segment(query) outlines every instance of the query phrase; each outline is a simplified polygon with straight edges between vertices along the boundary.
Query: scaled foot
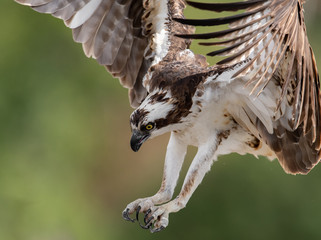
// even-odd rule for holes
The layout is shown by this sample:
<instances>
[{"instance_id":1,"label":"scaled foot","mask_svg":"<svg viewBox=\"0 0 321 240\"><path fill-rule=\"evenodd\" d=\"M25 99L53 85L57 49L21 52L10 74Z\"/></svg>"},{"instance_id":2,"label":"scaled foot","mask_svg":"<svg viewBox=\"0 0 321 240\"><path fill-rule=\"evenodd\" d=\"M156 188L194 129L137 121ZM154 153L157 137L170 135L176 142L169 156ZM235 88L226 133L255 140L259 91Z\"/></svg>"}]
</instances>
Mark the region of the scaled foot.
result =
<instances>
[{"instance_id":1,"label":"scaled foot","mask_svg":"<svg viewBox=\"0 0 321 240\"><path fill-rule=\"evenodd\" d=\"M141 227L145 229L149 229L153 233L158 232L164 229L168 226L169 222L169 214L172 212L177 212L185 206L176 199L163 205L157 206L154 205L150 198L146 198L144 199L139 199L129 204L123 212L124 219L130 221L134 222L135 220L129 216L135 212L136 212L136 219L139 223ZM143 225L139 220L139 214L144 213Z\"/></svg>"}]
</instances>

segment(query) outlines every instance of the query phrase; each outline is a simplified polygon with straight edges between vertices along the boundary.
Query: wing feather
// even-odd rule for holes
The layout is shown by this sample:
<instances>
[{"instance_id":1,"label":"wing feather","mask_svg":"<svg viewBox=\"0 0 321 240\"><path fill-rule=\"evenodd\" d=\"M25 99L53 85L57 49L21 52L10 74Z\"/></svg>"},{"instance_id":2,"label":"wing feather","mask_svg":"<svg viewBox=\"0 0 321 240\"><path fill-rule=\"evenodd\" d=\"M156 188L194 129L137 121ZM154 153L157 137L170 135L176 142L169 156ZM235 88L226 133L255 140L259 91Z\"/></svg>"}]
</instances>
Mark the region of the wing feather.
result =
<instances>
[{"instance_id":1,"label":"wing feather","mask_svg":"<svg viewBox=\"0 0 321 240\"><path fill-rule=\"evenodd\" d=\"M61 19L65 21L66 21L72 17L75 13L87 4L89 0L81 0L83 1L71 0L70 3L55 12L52 13L53 16Z\"/></svg>"},{"instance_id":2,"label":"wing feather","mask_svg":"<svg viewBox=\"0 0 321 240\"><path fill-rule=\"evenodd\" d=\"M82 43L84 51L87 57L91 57L97 60L99 64L104 65L109 72L115 77L118 77L122 85L130 90L130 102L133 107L137 107L141 101L145 98L148 88L148 81L142 82L151 65L156 64L166 56L167 56L168 48L173 40L171 29L175 28L177 23L172 21L172 16L182 17L185 4L182 0L16 0L17 2L31 7L38 12L51 14L56 17L62 19L67 27L71 28L73 33L73 37L76 42ZM182 33L189 32L191 28L182 28ZM174 47L188 46L188 41L181 41L186 43L183 45L176 45Z\"/></svg>"},{"instance_id":3,"label":"wing feather","mask_svg":"<svg viewBox=\"0 0 321 240\"><path fill-rule=\"evenodd\" d=\"M90 19L88 20L82 25L77 28L73 28L73 35L74 41L81 43L84 43L88 42L91 38L94 39L97 37L97 33L99 30L105 18L113 4L113 2L111 1L104 1L101 6L96 11Z\"/></svg>"},{"instance_id":4,"label":"wing feather","mask_svg":"<svg viewBox=\"0 0 321 240\"><path fill-rule=\"evenodd\" d=\"M224 30L198 34L182 34L177 36L192 39L221 39L217 41L200 44L207 46L223 46L225 48L210 52L209 56L219 55L227 57L217 64L235 64L245 60L243 67L233 75L234 79L241 79L245 81L245 87L251 96L246 96L251 100L246 103L248 108L244 107L248 116L256 115L256 121L251 118L252 126L247 128L253 130L253 124L262 138L276 154L285 171L294 174L298 173L307 174L320 160L321 134L320 123L321 119L320 98L320 86L319 77L313 53L308 41L304 21L302 0L249 0L247 1L221 4L217 3L207 3L187 2L194 7L217 12L245 10L241 12L228 17L197 20L199 19L176 19L181 23L196 26L214 26L228 24L229 28ZM274 100L273 112L266 102L267 97ZM273 93L268 93L271 83L277 87ZM262 101L252 100L256 98Z\"/></svg>"},{"instance_id":5,"label":"wing feather","mask_svg":"<svg viewBox=\"0 0 321 240\"><path fill-rule=\"evenodd\" d=\"M41 13L45 13L52 14L66 7L73 0L55 0L42 5L37 5L39 6L31 7L36 11ZM87 0L88 3L89 0Z\"/></svg>"},{"instance_id":6,"label":"wing feather","mask_svg":"<svg viewBox=\"0 0 321 240\"><path fill-rule=\"evenodd\" d=\"M37 6L45 4L53 0L19 0L19 4L20 3L27 6Z\"/></svg>"},{"instance_id":7,"label":"wing feather","mask_svg":"<svg viewBox=\"0 0 321 240\"><path fill-rule=\"evenodd\" d=\"M112 65L108 65L106 66L109 72L113 73L114 74L121 74L121 76L122 76L125 65L126 67L127 61L122 60L125 59L129 59L131 53L131 49L133 45L134 39L132 35L126 35L124 41L122 42L115 59L113 64Z\"/></svg>"},{"instance_id":8,"label":"wing feather","mask_svg":"<svg viewBox=\"0 0 321 240\"><path fill-rule=\"evenodd\" d=\"M103 65L104 65L104 62L100 60L100 55L103 54L103 50L104 46L109 39L112 38L117 38L117 33L115 37L114 32L115 32L119 29L120 29L124 28L124 24L125 23L121 22L126 11L127 5L122 5L116 2L115 2L110 9L110 10L106 12L103 21L102 21L96 34L93 49L93 53L96 58L97 58L99 63ZM107 63L108 66L111 63Z\"/></svg>"}]
</instances>

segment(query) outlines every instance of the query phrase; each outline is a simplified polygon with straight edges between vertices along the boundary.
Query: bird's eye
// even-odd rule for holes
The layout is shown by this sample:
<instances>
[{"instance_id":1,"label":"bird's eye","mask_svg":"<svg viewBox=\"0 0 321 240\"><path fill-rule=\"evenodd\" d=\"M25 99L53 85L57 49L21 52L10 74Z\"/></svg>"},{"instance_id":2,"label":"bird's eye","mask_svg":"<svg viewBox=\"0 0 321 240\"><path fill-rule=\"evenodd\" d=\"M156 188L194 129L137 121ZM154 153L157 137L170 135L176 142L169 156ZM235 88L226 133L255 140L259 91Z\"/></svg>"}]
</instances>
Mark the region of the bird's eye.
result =
<instances>
[{"instance_id":1,"label":"bird's eye","mask_svg":"<svg viewBox=\"0 0 321 240\"><path fill-rule=\"evenodd\" d=\"M152 130L154 127L154 125L150 123L146 125L145 128L147 130Z\"/></svg>"}]
</instances>

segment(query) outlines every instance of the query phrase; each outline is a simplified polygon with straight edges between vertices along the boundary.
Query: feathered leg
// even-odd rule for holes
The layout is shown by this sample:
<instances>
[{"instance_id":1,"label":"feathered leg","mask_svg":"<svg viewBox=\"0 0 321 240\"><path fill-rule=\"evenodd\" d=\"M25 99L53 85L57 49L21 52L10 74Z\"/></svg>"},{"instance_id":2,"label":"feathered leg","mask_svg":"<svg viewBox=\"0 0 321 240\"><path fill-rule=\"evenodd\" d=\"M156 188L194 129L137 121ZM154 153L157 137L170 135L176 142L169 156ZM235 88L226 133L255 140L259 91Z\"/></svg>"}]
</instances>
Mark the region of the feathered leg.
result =
<instances>
[{"instance_id":1,"label":"feathered leg","mask_svg":"<svg viewBox=\"0 0 321 240\"><path fill-rule=\"evenodd\" d=\"M177 212L186 206L187 203L195 190L202 181L206 173L209 171L214 159L214 154L217 148L217 141L215 137L203 145L198 148L198 151L189 169L184 181L181 191L177 197L173 200L163 205L159 206L155 206L151 208L148 212L147 216L146 225L150 227L151 232L157 232L163 229L168 226L169 220L169 213Z\"/></svg>"},{"instance_id":2,"label":"feathered leg","mask_svg":"<svg viewBox=\"0 0 321 240\"><path fill-rule=\"evenodd\" d=\"M163 177L163 181L159 190L156 194L150 197L138 199L128 205L123 212L124 219L134 222L135 221L128 216L136 211L136 215L137 221L139 212L146 212L150 209L156 205L164 203L168 201L172 198L174 191L185 156L186 155L187 145L182 142L179 137L176 133L172 133L167 147ZM147 220L145 217L145 222Z\"/></svg>"}]
</instances>

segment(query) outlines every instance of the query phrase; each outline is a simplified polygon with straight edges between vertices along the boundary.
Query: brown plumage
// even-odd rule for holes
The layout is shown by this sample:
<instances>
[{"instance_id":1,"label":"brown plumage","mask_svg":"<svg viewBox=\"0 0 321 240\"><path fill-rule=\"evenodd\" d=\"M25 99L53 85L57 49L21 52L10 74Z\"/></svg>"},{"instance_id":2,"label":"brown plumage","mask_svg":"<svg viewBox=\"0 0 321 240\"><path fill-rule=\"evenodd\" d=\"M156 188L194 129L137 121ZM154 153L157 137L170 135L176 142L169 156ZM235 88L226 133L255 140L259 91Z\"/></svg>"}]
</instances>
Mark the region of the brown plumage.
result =
<instances>
[{"instance_id":1,"label":"brown plumage","mask_svg":"<svg viewBox=\"0 0 321 240\"><path fill-rule=\"evenodd\" d=\"M74 40L83 44L85 54L96 59L102 65L115 77L119 78L121 84L129 90L129 98L132 106L137 107L150 91L161 86L162 78L158 74L174 74L174 79L185 78L203 72L207 65L206 61L202 56L196 55L197 61L176 54L189 47L192 39L221 39L216 41L200 43L207 46L225 46L222 49L210 52L208 56L228 56L219 62L216 71L220 71L220 65L231 66L243 61L247 61L239 71L234 74L235 79L244 77L248 79L245 86L253 96L259 96L270 82L277 84L282 90L277 99L272 132L257 118L249 120L253 126L242 126L249 129L255 128L262 141L266 142L277 155L285 171L291 173L308 173L320 159L321 142L320 137L320 88L319 77L313 53L308 41L304 21L302 0L252 0L230 3L203 3L188 1L186 2L196 8L218 12L227 11L244 11L231 16L209 19L184 19L183 12L186 3L182 0L157 1L141 0L81 0L77 1L63 0L15 0L19 3L30 6L38 12L49 13L56 17L63 19L66 25L73 29ZM167 53L162 56L158 46L157 34L161 34L162 29L158 29L160 18L167 19L162 27L169 33L163 44L168 41ZM202 34L193 34L194 28L189 26L215 26L229 24L229 29ZM184 72L175 72L175 65L186 65ZM168 9L166 16L162 16L161 9L166 1ZM291 116L284 114L284 104L292 109ZM247 109L246 115L253 116ZM148 74L155 72L151 79Z\"/></svg>"},{"instance_id":2,"label":"brown plumage","mask_svg":"<svg viewBox=\"0 0 321 240\"><path fill-rule=\"evenodd\" d=\"M272 80L282 87L282 92L278 99L276 112L280 111L280 107L284 99L288 99L288 104L292 109L291 117L286 120L286 126L284 126L284 116L275 120L273 133L268 133L265 127L259 120L255 124L263 140L275 151L284 170L289 173L308 173L320 160L320 150L321 146L320 133L320 121L321 117L320 104L320 81L313 52L307 38L306 30L303 13L303 0L251 0L243 2L220 4L187 2L197 8L219 12L224 11L234 11L245 9L244 13L222 18L199 20L175 19L179 22L196 26L209 26L229 24L229 29L205 34L179 35L180 37L192 39L205 39L220 38L224 40L201 44L209 46L213 45L224 46L226 48L208 53L209 56L219 55L228 57L217 64L233 64L245 59L249 59L246 65L234 75L234 77L251 76L244 87L251 88L251 94L258 96ZM273 43L273 51L268 51L269 43ZM259 47L263 43L265 47Z\"/></svg>"},{"instance_id":3,"label":"brown plumage","mask_svg":"<svg viewBox=\"0 0 321 240\"><path fill-rule=\"evenodd\" d=\"M154 6L152 1L144 0L81 0L77 1L65 0L16 0L17 2L31 7L35 10L42 13L48 13L63 20L67 27L71 28L73 32L73 37L75 41L83 44L83 48L87 57L91 57L97 60L99 64L104 65L109 72L115 77L119 78L121 84L125 87L129 89L129 96L130 102L133 107L137 107L146 96L147 92L143 82L144 77L155 58L155 46L154 37L157 32L156 25L161 17L156 18L160 10L160 6ZM176 1L169 1L171 13L167 17L174 16L179 18L183 17L184 1L180 0ZM193 28L174 22L169 22L166 27L169 28L180 26L179 33L191 33ZM171 48L185 49L190 44L190 40L176 39L175 44L171 45ZM84 10L90 4L92 4L91 9L95 9L89 14L84 14ZM173 41L174 34L171 35L169 41Z\"/></svg>"},{"instance_id":4,"label":"brown plumage","mask_svg":"<svg viewBox=\"0 0 321 240\"><path fill-rule=\"evenodd\" d=\"M131 221L130 214L136 212L137 221L140 212L144 212L145 228L155 232L162 230L167 226L169 213L176 212L184 207L205 175L219 155L235 152L242 154L264 155L272 159L277 157L285 172L293 174L307 174L320 160L321 139L320 134L320 83L314 55L307 38L301 0L250 0L231 3L202 3L187 1L193 7L216 12L228 11L237 13L227 17L197 20L184 18L183 12L185 5L184 0L15 0L40 12L49 13L64 20L65 24L73 30L74 41L82 43L86 56L95 58L101 64L128 89L131 105L137 107L131 116L130 122L132 131L130 143L132 150L137 152L146 140L171 131L171 137L167 149L163 180L160 190L154 196L138 199L127 205L123 213L125 219ZM221 55L226 57L214 66L209 67L204 56L198 55L189 50L191 39L216 39L201 44L207 46L225 46L221 49L210 52L209 56ZM186 175L181 191L177 197L171 201L188 145L197 146L198 150ZM228 29L202 34L194 34L194 26L217 26L227 24Z\"/></svg>"}]
</instances>

